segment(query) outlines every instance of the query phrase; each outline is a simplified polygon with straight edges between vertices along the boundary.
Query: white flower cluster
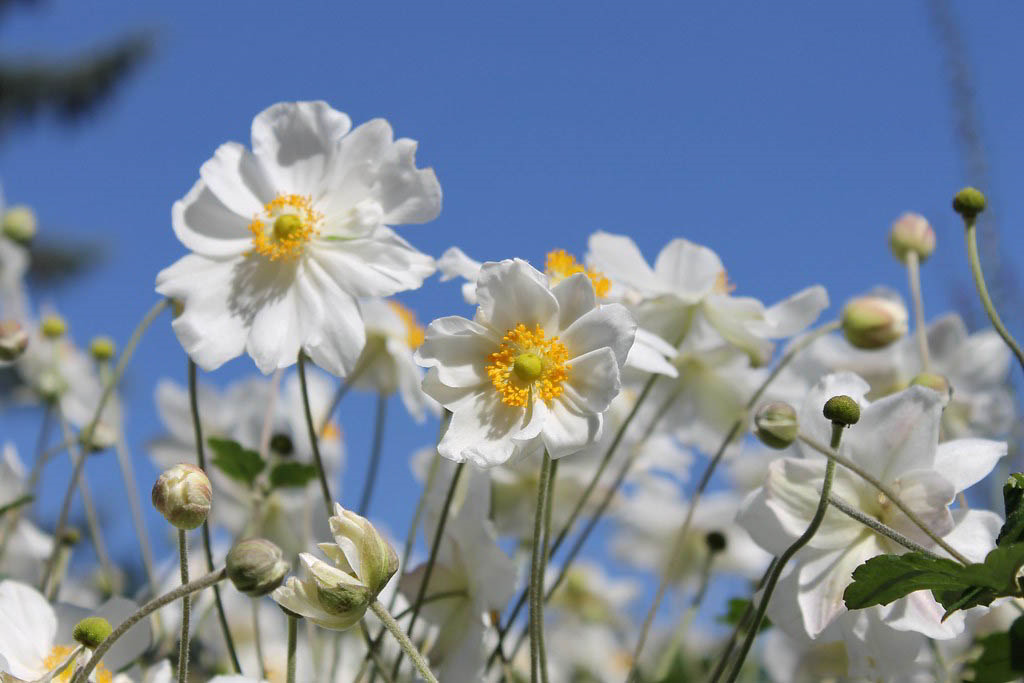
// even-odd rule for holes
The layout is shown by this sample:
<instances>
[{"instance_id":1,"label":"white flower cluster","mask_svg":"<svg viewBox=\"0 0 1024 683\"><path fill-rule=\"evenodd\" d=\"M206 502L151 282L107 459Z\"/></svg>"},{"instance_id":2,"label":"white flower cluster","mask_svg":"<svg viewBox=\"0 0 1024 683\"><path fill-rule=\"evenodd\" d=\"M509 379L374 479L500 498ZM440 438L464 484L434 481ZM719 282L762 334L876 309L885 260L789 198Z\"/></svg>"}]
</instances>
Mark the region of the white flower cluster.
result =
<instances>
[{"instance_id":1,"label":"white flower cluster","mask_svg":"<svg viewBox=\"0 0 1024 683\"><path fill-rule=\"evenodd\" d=\"M954 312L908 332L910 315L897 295L881 288L848 302L835 322L817 322L830 303L824 286L812 285L771 306L736 291L718 254L683 238L669 240L651 264L628 236L596 232L581 260L556 245L534 266L520 254L481 264L453 246L435 261L401 237L395 227L432 221L441 211L441 187L433 171L416 167L416 142L395 137L383 118L358 125L323 101L274 104L253 119L251 147L226 142L199 168L199 179L171 211L173 231L189 253L156 275L160 301L119 355L108 338L76 348L65 320L52 311L34 314L25 280L35 219L25 206L7 209L0 244L0 358L10 399L40 407L43 432L30 470L7 441L0 469L0 681L171 681L319 681L637 681L722 680L743 670L779 681L947 679L978 671L1018 639L1024 532L1023 486L1007 485L1004 520L974 487L1001 462L1016 416L1010 350L995 331L970 332ZM145 444L151 462L164 471L151 496L180 542L179 563L156 561L125 432L119 383L141 334L165 308L190 364L187 385L166 378L154 390L164 433ZM404 546L382 530L406 521L386 516L381 496L405 495L398 485L376 481L385 422L384 402L396 393L414 423L440 418L440 437L410 459L422 489ZM118 569L107 546L97 502L86 463L113 451L125 477L124 505L138 536L137 572ZM334 491L346 468L343 398L354 388L380 397L367 478L359 498ZM437 269L443 281L458 277L472 316L450 315L423 325L392 296L421 287ZM917 270L937 244L924 218L909 213L893 224L891 250L908 269L918 320L924 320ZM36 510L42 470L49 462L66 470L67 490L57 516ZM877 601L855 598L881 565L903 562L930 576L902 591L903 576L885 574ZM245 353L263 374L218 387L196 378ZM88 534L99 568L87 573L76 559L82 534ZM958 196L958 210L971 222L984 203ZM839 396L854 416L841 419L824 406ZM83 532L69 525L71 503L82 501Z\"/></svg>"}]
</instances>

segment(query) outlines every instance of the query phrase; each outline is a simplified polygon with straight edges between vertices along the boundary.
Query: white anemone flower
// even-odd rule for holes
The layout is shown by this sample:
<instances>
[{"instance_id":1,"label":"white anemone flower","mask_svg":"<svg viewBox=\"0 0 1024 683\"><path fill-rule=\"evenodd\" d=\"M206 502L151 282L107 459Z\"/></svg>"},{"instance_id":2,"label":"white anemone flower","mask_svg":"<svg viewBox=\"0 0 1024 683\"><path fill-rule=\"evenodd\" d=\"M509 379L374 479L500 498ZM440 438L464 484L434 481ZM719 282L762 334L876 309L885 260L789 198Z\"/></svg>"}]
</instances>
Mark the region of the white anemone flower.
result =
<instances>
[{"instance_id":1,"label":"white anemone flower","mask_svg":"<svg viewBox=\"0 0 1024 683\"><path fill-rule=\"evenodd\" d=\"M454 414L437 449L444 456L459 462L468 460L485 467L504 463L514 456L545 449L555 459L578 451L601 438L604 414L620 389L620 372L635 336L636 324L629 312L619 304L599 305L592 282L585 274L577 274L550 288L545 276L520 259L484 264L477 284L478 309L474 321L453 315L431 322L416 361L429 369L423 385L425 392Z\"/></svg>"},{"instance_id":2,"label":"white anemone flower","mask_svg":"<svg viewBox=\"0 0 1024 683\"><path fill-rule=\"evenodd\" d=\"M246 351L263 373L294 364L300 349L322 368L342 377L351 371L365 343L365 329L356 298L386 296L417 287L434 271L433 260L412 247L387 226L430 221L440 213L441 189L432 170L415 167L416 142L404 138L395 140L388 122L376 118L352 130L349 117L322 102L277 103L256 116L252 125L252 151L235 142L224 143L200 169L200 179L171 212L175 234L191 253L157 275L156 290L183 306L172 327L185 350L204 369L211 370Z\"/></svg>"},{"instance_id":3,"label":"white anemone flower","mask_svg":"<svg viewBox=\"0 0 1024 683\"><path fill-rule=\"evenodd\" d=\"M939 426L944 397L930 389L916 386L872 403L865 398L870 385L852 373L840 373L823 378L810 392L799 413L800 431L826 443L832 427L821 414L825 400L836 395L849 395L862 406L860 421L844 431L840 451L890 488L929 528L966 556L980 561L991 547L991 539L1000 522L998 515L984 510L949 510L956 494L984 478L1007 451L1006 443L977 439L961 439L938 444ZM830 507L818 532L793 559L794 590L806 635L815 638L846 610L842 594L851 580L851 572L868 559L882 553L903 553L905 549L837 510ZM803 457L778 459L770 464L764 485L747 496L738 520L758 544L773 554L781 553L808 527L817 505L826 465L825 458L801 442L796 448ZM957 613L942 623L943 609L927 591L918 591L884 607L875 608L887 626L900 631L915 631L936 639L953 638L963 629L963 616ZM835 473L833 494L924 546L943 552L886 498L864 480L841 467ZM780 593L772 601L788 599Z\"/></svg>"},{"instance_id":4,"label":"white anemone flower","mask_svg":"<svg viewBox=\"0 0 1024 683\"><path fill-rule=\"evenodd\" d=\"M0 518L0 538L6 538L7 547L0 564L0 573L8 577L28 581L37 579L43 571L52 549L52 537L42 531L24 515L26 509L22 508L18 513L10 512ZM0 458L0 506L9 505L29 492L27 484L27 473L14 445L8 442L4 444Z\"/></svg>"},{"instance_id":5,"label":"white anemone flower","mask_svg":"<svg viewBox=\"0 0 1024 683\"><path fill-rule=\"evenodd\" d=\"M637 316L641 326L658 334L670 343L678 344L688 325L685 321L691 307L698 307L700 312L726 341L748 354L755 365L764 365L771 357L774 347L771 340L789 337L810 325L828 305L828 295L821 285L809 287L768 308L755 298L730 296L731 288L722 262L712 250L680 238L671 240L660 252L653 267L648 265L638 247L629 237L598 232L590 236L587 262L624 289L624 296L645 304Z\"/></svg>"}]
</instances>

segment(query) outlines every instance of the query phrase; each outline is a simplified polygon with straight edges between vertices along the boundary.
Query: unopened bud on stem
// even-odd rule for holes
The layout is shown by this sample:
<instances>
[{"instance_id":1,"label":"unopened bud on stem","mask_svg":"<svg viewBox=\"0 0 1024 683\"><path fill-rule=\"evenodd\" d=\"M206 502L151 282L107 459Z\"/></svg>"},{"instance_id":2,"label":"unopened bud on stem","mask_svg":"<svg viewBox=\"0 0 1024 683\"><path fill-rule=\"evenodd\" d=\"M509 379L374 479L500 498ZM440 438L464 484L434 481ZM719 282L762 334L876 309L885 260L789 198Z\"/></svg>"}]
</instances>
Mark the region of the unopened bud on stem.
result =
<instances>
[{"instance_id":1,"label":"unopened bud on stem","mask_svg":"<svg viewBox=\"0 0 1024 683\"><path fill-rule=\"evenodd\" d=\"M823 411L824 416L836 425L848 426L858 423L860 416L860 408L858 404L852 397L845 395L838 395L827 400L824 406Z\"/></svg>"},{"instance_id":2,"label":"unopened bud on stem","mask_svg":"<svg viewBox=\"0 0 1024 683\"><path fill-rule=\"evenodd\" d=\"M908 314L906 308L899 302L879 296L866 296L853 299L843 309L841 322L844 335L851 345L857 348L869 350L883 348L903 337L908 331Z\"/></svg>"},{"instance_id":3,"label":"unopened bud on stem","mask_svg":"<svg viewBox=\"0 0 1024 683\"><path fill-rule=\"evenodd\" d=\"M923 216L913 213L905 213L896 220L892 225L889 237L890 248L895 257L902 262L906 263L908 253L915 252L922 263L932 254L936 245L936 237L934 231L927 220Z\"/></svg>"},{"instance_id":4,"label":"unopened bud on stem","mask_svg":"<svg viewBox=\"0 0 1024 683\"><path fill-rule=\"evenodd\" d=\"M188 464L179 464L164 471L154 485L152 492L152 503L174 527L184 530L192 530L203 524L211 508L212 498L212 486L206 474L198 467Z\"/></svg>"},{"instance_id":5,"label":"unopened bud on stem","mask_svg":"<svg viewBox=\"0 0 1024 683\"><path fill-rule=\"evenodd\" d=\"M766 445L775 449L784 449L793 443L797 436L798 430L798 420L796 410L788 404L783 402L772 402L761 406L756 413L754 420L757 437Z\"/></svg>"},{"instance_id":6,"label":"unopened bud on stem","mask_svg":"<svg viewBox=\"0 0 1024 683\"><path fill-rule=\"evenodd\" d=\"M111 634L112 630L111 624L103 617L94 616L85 618L78 622L73 629L72 636L75 641L87 648L91 650L95 649Z\"/></svg>"},{"instance_id":7,"label":"unopened bud on stem","mask_svg":"<svg viewBox=\"0 0 1024 683\"><path fill-rule=\"evenodd\" d=\"M268 594L281 585L290 570L290 566L283 558L283 553L279 547L270 541L262 538L242 540L234 546L228 554L226 560L227 574L237 590L252 597L258 597Z\"/></svg>"}]
</instances>

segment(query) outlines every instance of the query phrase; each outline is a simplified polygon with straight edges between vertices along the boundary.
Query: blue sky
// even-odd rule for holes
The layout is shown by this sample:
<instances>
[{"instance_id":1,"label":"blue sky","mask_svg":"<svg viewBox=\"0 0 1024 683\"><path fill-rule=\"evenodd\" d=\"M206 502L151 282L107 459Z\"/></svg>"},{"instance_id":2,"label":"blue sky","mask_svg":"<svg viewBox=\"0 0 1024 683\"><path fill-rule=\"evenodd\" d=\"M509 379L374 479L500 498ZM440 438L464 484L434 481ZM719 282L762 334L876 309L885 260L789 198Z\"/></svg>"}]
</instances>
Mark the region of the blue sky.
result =
<instances>
[{"instance_id":1,"label":"blue sky","mask_svg":"<svg viewBox=\"0 0 1024 683\"><path fill-rule=\"evenodd\" d=\"M434 166L445 192L444 211L436 222L401 230L419 248L437 256L451 244L482 260L522 256L538 262L553 247L581 253L592 230L629 233L652 259L662 244L680 235L718 251L740 293L772 302L812 283L825 284L834 304L881 283L906 292L904 273L885 247L888 224L905 209L925 213L938 232L938 249L924 269L924 294L929 318L950 307L955 289L970 284L958 218L948 209L951 196L965 182L942 54L923 2L655 3L561 2L271 3L230 1L158 3L52 0L34 8L11 8L0 25L1 55L71 55L127 30L154 29L157 52L92 120L67 128L45 119L17 129L0 144L0 178L8 201L35 206L48 237L100 241L108 251L103 267L69 286L40 293L67 315L79 342L103 332L123 341L154 300L155 273L185 253L170 229L170 207L196 180L199 167L224 140L247 142L251 118L279 100L324 99L359 122L383 115L399 134L420 140L420 164ZM1018 35L1024 8L1009 3L958 3L995 184L988 193L1004 222L1004 253L1014 260L1024 239L1012 226L1024 212L1024 195L1013 192L1024 154L1024 91L1017 87L1024 49ZM126 380L131 436L139 459L146 440L159 432L151 390L163 375L184 381L184 356L165 324L148 333ZM435 424L410 430L403 417L388 434L374 513L402 536L415 499L406 456L435 437ZM342 499L353 505L365 468L374 399L360 394L347 398L340 417L349 434L349 463ZM468 312L455 285L434 281L403 298L424 319ZM0 432L30 453L36 422L21 410L0 414ZM101 502L123 553L130 553L128 526L118 494ZM220 383L256 371L245 357L207 379ZM117 487L111 458L89 464L93 480ZM144 493L156 475L147 462L138 467ZM50 473L48 490L63 491L62 472Z\"/></svg>"}]
</instances>

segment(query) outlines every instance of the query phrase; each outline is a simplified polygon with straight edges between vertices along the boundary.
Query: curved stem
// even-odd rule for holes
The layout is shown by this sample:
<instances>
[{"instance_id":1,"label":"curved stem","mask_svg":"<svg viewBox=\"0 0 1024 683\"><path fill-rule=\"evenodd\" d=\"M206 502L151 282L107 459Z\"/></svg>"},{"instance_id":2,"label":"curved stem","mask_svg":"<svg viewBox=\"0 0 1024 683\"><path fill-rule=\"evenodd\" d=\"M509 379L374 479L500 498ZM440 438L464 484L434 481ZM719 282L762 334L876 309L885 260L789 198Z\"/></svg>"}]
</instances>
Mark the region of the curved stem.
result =
<instances>
[{"instance_id":1,"label":"curved stem","mask_svg":"<svg viewBox=\"0 0 1024 683\"><path fill-rule=\"evenodd\" d=\"M836 451L823 445L807 435L800 433L797 437L812 448L826 456L830 462L835 462L856 474L873 486L891 502L934 542L958 561L965 565L971 564L969 560L953 548L924 524L916 514L890 489L875 477L867 472L857 464L841 455Z\"/></svg>"},{"instance_id":2,"label":"curved stem","mask_svg":"<svg viewBox=\"0 0 1024 683\"><path fill-rule=\"evenodd\" d=\"M179 645L178 668L177 677L179 683L185 683L188 679L189 649L190 603L190 596L187 594L182 597L181 635ZM179 549L180 571L182 586L189 584L187 532L180 528L178 533Z\"/></svg>"},{"instance_id":3,"label":"curved stem","mask_svg":"<svg viewBox=\"0 0 1024 683\"><path fill-rule=\"evenodd\" d=\"M746 657L759 630L776 584L787 563L798 551L810 541L822 523L827 509L837 462L829 459L827 463L821 492L817 508L807 529L783 553L773 568L765 587L754 617L728 678L728 683L733 683L738 676ZM833 448L838 448L842 427L833 423Z\"/></svg>"},{"instance_id":4,"label":"curved stem","mask_svg":"<svg viewBox=\"0 0 1024 683\"><path fill-rule=\"evenodd\" d=\"M747 603L745 609L730 636L712 674L708 679L709 683L717 683L723 674L737 642L739 637L749 625L754 613L754 605L752 600ZM755 594L759 591L773 571L778 562L779 557L773 557L761 578L754 587Z\"/></svg>"},{"instance_id":5,"label":"curved stem","mask_svg":"<svg viewBox=\"0 0 1024 683\"><path fill-rule=\"evenodd\" d=\"M191 413L197 457L197 466L206 471L205 447L204 443L198 403L197 366L189 356L188 361L188 383ZM229 626L220 593L219 586L213 585L215 607L228 652L235 673L240 674L241 668L234 642ZM207 571L212 572L214 567L211 539L208 520L203 523L201 530Z\"/></svg>"},{"instance_id":6,"label":"curved stem","mask_svg":"<svg viewBox=\"0 0 1024 683\"><path fill-rule=\"evenodd\" d=\"M333 515L333 501L319 449L319 435L314 425L310 405L307 387L304 353L300 350L297 360L305 417L312 451L319 478L321 488L328 518Z\"/></svg>"},{"instance_id":7,"label":"curved stem","mask_svg":"<svg viewBox=\"0 0 1024 683\"><path fill-rule=\"evenodd\" d=\"M386 609L377 599L369 607L392 634L405 654L408 654L416 669L428 683L437 683L437 679L430 670L429 666L423 656L413 645L406 634Z\"/></svg>"},{"instance_id":8,"label":"curved stem","mask_svg":"<svg viewBox=\"0 0 1024 683\"><path fill-rule=\"evenodd\" d=\"M221 568L185 585L179 587L145 604L136 612L115 628L111 634L94 650L92 656L86 665L72 683L84 683L103 657L121 636L125 634L130 628L153 612L186 596L215 585L227 577L227 568Z\"/></svg>"},{"instance_id":9,"label":"curved stem","mask_svg":"<svg viewBox=\"0 0 1024 683\"><path fill-rule=\"evenodd\" d=\"M408 629L409 633L413 632L437 558L455 491L465 466L465 462L460 462L456 467L447 493L432 543L422 582L419 587L414 603ZM402 653L399 653L392 668L391 678L397 678L402 659Z\"/></svg>"},{"instance_id":10,"label":"curved stem","mask_svg":"<svg viewBox=\"0 0 1024 683\"><path fill-rule=\"evenodd\" d=\"M829 499L828 503L853 519L863 524L878 534L886 537L909 550L922 553L934 557L938 556L885 524L859 511L840 497L833 495Z\"/></svg>"},{"instance_id":11,"label":"curved stem","mask_svg":"<svg viewBox=\"0 0 1024 683\"><path fill-rule=\"evenodd\" d=\"M370 460L357 512L362 516L366 516L377 476L382 452L382 444L388 398L384 393L378 395Z\"/></svg>"},{"instance_id":12,"label":"curved stem","mask_svg":"<svg viewBox=\"0 0 1024 683\"><path fill-rule=\"evenodd\" d=\"M915 319L915 333L918 349L923 371L928 371L930 364L924 313L923 301L920 282L920 262L917 252L910 250L906 256L906 265L908 273L908 278L913 304Z\"/></svg>"},{"instance_id":13,"label":"curved stem","mask_svg":"<svg viewBox=\"0 0 1024 683\"><path fill-rule=\"evenodd\" d=\"M975 222L973 220L966 222L965 232L968 257L974 281L984 308L994 328L1013 352L1022 368L1024 368L1024 353L1001 320L990 297L984 278L979 258L975 226Z\"/></svg>"},{"instance_id":14,"label":"curved stem","mask_svg":"<svg viewBox=\"0 0 1024 683\"><path fill-rule=\"evenodd\" d=\"M295 683L296 679L296 662L297 640L297 626L298 618L292 613L287 613L288 623L287 660L287 683Z\"/></svg>"}]
</instances>

